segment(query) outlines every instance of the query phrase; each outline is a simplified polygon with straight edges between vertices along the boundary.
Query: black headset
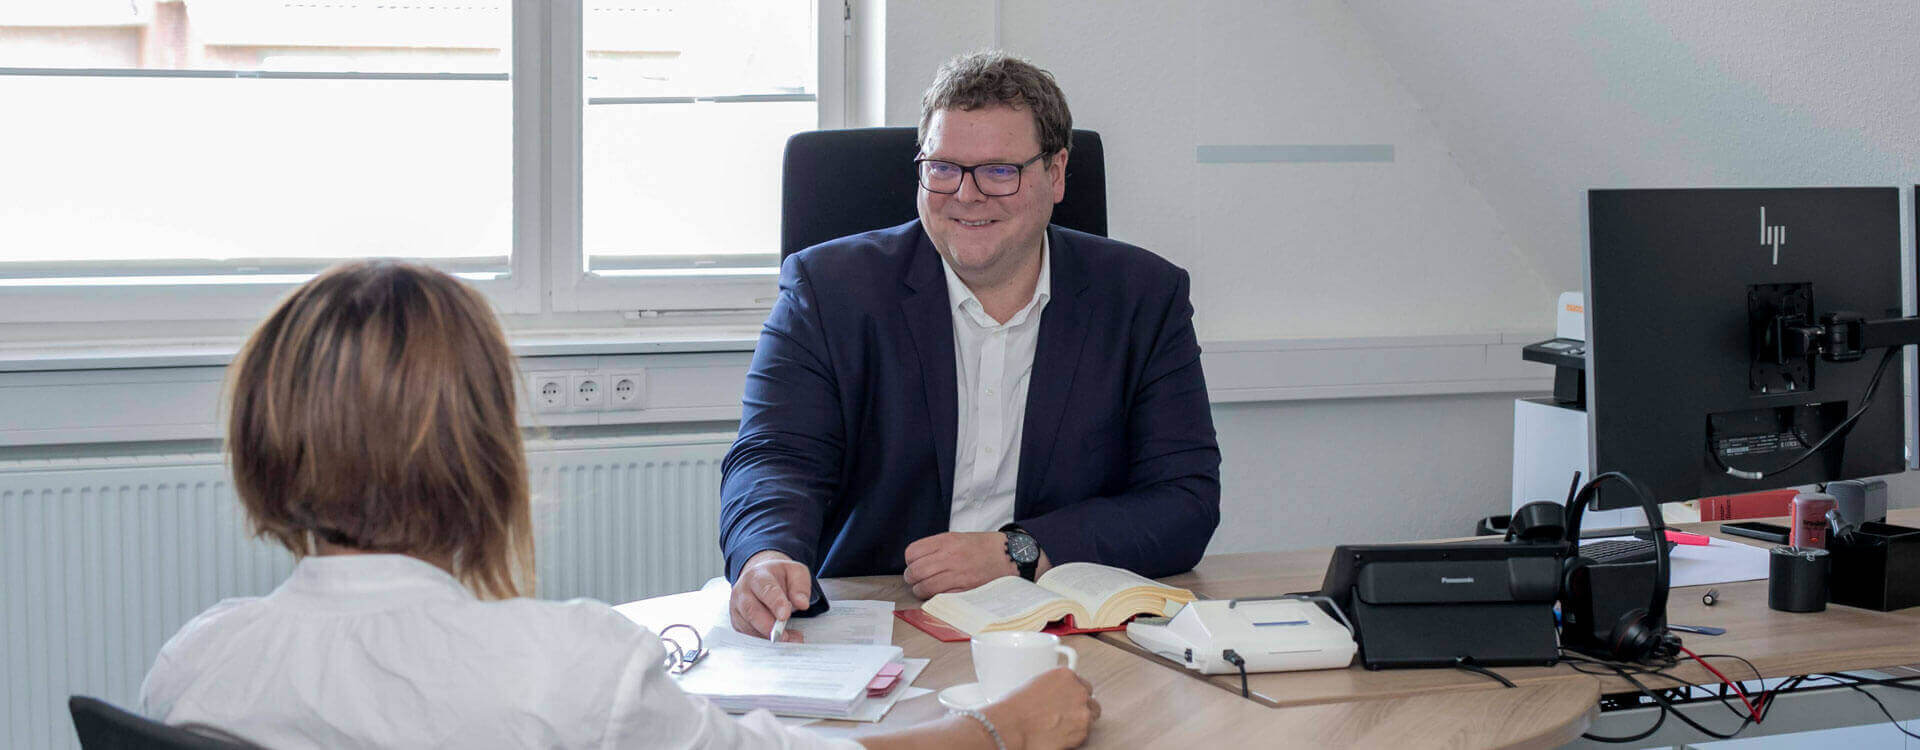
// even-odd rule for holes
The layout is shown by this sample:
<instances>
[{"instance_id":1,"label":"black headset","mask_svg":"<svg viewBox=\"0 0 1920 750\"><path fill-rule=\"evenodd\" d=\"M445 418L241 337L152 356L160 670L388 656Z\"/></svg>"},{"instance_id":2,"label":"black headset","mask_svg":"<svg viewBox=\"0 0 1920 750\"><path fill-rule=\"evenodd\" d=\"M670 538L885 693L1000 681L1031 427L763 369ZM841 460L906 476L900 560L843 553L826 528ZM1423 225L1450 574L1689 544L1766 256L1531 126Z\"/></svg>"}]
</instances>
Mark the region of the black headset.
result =
<instances>
[{"instance_id":1,"label":"black headset","mask_svg":"<svg viewBox=\"0 0 1920 750\"><path fill-rule=\"evenodd\" d=\"M1665 609L1669 591L1670 559L1665 539L1666 528L1659 508L1645 489L1620 472L1607 472L1595 477L1579 490L1566 507L1565 541L1568 548L1562 571L1562 646L1612 661L1635 662L1669 659L1679 651L1680 639L1665 626ZM1577 623L1566 620L1574 615L1577 598L1584 595L1586 612L1591 613L1593 596L1590 590L1576 591L1578 574L1594 562L1578 554L1580 527L1585 508L1603 482L1614 481L1624 485L1636 496L1647 518L1647 526L1655 540L1656 570L1653 592L1647 607L1628 610L1612 623Z\"/></svg>"}]
</instances>

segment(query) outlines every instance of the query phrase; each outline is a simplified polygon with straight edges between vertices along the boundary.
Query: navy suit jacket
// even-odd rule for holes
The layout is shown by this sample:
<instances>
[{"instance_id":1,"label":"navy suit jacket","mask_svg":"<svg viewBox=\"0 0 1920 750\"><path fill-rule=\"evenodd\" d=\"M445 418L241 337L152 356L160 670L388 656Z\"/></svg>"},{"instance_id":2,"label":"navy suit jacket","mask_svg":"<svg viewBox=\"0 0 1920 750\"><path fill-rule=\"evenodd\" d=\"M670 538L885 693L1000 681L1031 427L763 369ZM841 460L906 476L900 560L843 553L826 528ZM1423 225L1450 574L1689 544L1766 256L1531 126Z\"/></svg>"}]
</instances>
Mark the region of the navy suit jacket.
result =
<instances>
[{"instance_id":1,"label":"navy suit jacket","mask_svg":"<svg viewBox=\"0 0 1920 750\"><path fill-rule=\"evenodd\" d=\"M838 239L792 255L781 266L780 295L763 329L746 382L739 435L723 463L720 539L732 581L751 554L777 549L823 577L901 573L907 544L948 530L957 438L957 377L950 305L940 259L918 220L891 228ZM1021 442L1014 515L1055 564L1090 560L1158 577L1191 569L1201 557L1219 519L1219 455L1194 331L1187 273L1142 248L1050 225L1051 299L1042 313Z\"/></svg>"}]
</instances>

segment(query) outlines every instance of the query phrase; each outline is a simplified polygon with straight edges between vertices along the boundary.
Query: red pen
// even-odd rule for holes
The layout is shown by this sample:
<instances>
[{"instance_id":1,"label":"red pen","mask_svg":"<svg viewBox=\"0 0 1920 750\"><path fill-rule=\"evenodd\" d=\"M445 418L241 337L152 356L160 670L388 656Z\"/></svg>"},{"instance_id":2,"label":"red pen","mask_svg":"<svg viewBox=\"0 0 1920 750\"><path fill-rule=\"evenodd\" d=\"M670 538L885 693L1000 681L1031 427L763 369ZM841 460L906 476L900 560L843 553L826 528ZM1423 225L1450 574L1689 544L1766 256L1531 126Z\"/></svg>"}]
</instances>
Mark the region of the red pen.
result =
<instances>
[{"instance_id":1,"label":"red pen","mask_svg":"<svg viewBox=\"0 0 1920 750\"><path fill-rule=\"evenodd\" d=\"M1709 537L1703 535L1669 529L1665 531L1668 542L1679 544L1699 546L1708 546L1710 542ZM1651 533L1646 528L1634 531L1633 536L1643 539L1651 539Z\"/></svg>"}]
</instances>

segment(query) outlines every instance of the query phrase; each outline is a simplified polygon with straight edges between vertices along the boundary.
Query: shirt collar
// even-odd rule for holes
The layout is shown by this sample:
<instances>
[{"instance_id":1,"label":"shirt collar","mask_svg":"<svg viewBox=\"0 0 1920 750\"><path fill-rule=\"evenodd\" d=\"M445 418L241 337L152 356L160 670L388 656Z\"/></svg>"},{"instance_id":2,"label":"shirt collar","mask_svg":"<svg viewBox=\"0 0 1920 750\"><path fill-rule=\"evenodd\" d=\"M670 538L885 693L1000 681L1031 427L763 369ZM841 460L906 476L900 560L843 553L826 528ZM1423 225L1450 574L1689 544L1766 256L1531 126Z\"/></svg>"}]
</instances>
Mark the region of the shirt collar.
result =
<instances>
[{"instance_id":1,"label":"shirt collar","mask_svg":"<svg viewBox=\"0 0 1920 750\"><path fill-rule=\"evenodd\" d=\"M272 600L297 601L304 607L343 610L375 610L441 599L475 599L474 594L450 574L432 564L411 556L396 554L345 554L307 557L300 560L289 577L268 598Z\"/></svg>"},{"instance_id":2,"label":"shirt collar","mask_svg":"<svg viewBox=\"0 0 1920 750\"><path fill-rule=\"evenodd\" d=\"M965 315L983 328L990 329L1020 325L1036 312L1044 307L1050 297L1050 232L1043 230L1042 235L1043 241L1040 271L1033 296L1025 306L1003 325L985 314L983 307L975 295L957 275L943 257L939 256L947 287L951 308Z\"/></svg>"}]
</instances>

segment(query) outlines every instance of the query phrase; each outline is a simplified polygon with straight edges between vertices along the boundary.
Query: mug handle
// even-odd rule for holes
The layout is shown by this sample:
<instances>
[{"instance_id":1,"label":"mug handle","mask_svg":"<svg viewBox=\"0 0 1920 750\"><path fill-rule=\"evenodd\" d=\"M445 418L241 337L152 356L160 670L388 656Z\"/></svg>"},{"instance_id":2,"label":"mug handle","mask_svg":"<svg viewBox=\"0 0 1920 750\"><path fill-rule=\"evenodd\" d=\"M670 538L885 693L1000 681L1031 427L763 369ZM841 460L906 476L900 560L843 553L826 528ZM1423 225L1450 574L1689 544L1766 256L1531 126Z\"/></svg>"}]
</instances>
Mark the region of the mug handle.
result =
<instances>
[{"instance_id":1,"label":"mug handle","mask_svg":"<svg viewBox=\"0 0 1920 750\"><path fill-rule=\"evenodd\" d=\"M1077 663L1077 654L1075 650L1068 646L1060 645L1054 647L1057 654L1065 656L1067 660L1066 667L1071 671L1075 670Z\"/></svg>"}]
</instances>

